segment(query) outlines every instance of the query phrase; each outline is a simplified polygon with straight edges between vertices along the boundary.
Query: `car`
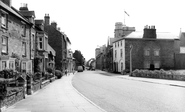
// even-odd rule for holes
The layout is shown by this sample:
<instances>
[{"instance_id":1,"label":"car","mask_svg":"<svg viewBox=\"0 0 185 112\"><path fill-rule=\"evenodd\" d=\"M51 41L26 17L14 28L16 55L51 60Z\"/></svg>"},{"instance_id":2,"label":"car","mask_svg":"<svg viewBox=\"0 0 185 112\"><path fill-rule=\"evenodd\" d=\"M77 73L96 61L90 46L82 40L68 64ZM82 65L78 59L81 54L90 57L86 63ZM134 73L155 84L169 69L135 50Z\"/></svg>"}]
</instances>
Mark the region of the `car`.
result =
<instances>
[{"instance_id":1,"label":"car","mask_svg":"<svg viewBox=\"0 0 185 112\"><path fill-rule=\"evenodd\" d=\"M79 72L83 72L83 67L82 66L78 66L77 72L78 71Z\"/></svg>"}]
</instances>

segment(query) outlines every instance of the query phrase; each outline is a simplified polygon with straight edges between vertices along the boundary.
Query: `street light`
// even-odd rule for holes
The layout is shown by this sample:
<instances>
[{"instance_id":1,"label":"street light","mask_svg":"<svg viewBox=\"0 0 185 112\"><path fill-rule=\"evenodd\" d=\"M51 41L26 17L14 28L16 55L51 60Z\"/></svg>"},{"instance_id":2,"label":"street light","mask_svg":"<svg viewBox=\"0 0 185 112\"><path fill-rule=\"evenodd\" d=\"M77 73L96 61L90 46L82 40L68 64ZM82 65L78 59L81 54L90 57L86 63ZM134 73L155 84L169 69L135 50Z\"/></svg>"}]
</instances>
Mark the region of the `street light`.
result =
<instances>
[{"instance_id":1,"label":"street light","mask_svg":"<svg viewBox=\"0 0 185 112\"><path fill-rule=\"evenodd\" d=\"M132 53L133 45L131 43L130 48L130 75L132 71Z\"/></svg>"}]
</instances>

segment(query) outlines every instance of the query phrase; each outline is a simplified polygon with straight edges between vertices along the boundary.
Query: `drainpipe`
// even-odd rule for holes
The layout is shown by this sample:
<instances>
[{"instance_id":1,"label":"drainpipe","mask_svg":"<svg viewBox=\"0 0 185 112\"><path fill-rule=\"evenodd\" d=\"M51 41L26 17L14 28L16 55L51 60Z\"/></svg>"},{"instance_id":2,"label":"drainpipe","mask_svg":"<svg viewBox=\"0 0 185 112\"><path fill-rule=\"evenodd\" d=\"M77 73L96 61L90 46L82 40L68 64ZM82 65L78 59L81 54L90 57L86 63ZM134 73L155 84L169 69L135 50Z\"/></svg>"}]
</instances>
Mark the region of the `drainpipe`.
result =
<instances>
[{"instance_id":1,"label":"drainpipe","mask_svg":"<svg viewBox=\"0 0 185 112\"><path fill-rule=\"evenodd\" d=\"M132 53L133 45L131 43L130 48L130 75L132 72Z\"/></svg>"}]
</instances>

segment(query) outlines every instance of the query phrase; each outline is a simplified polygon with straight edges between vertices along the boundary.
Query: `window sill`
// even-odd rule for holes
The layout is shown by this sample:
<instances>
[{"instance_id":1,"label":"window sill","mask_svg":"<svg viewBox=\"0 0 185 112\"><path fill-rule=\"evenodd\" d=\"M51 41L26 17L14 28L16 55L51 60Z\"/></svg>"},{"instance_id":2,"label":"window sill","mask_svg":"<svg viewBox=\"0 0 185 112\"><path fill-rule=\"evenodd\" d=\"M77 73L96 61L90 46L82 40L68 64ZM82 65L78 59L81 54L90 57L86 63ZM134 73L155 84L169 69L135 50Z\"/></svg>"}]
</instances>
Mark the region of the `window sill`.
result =
<instances>
[{"instance_id":1,"label":"window sill","mask_svg":"<svg viewBox=\"0 0 185 112\"><path fill-rule=\"evenodd\" d=\"M5 26L1 25L1 29L2 28L6 30L7 30L9 29Z\"/></svg>"},{"instance_id":2,"label":"window sill","mask_svg":"<svg viewBox=\"0 0 185 112\"><path fill-rule=\"evenodd\" d=\"M2 52L0 53L3 55L8 55L8 53Z\"/></svg>"}]
</instances>

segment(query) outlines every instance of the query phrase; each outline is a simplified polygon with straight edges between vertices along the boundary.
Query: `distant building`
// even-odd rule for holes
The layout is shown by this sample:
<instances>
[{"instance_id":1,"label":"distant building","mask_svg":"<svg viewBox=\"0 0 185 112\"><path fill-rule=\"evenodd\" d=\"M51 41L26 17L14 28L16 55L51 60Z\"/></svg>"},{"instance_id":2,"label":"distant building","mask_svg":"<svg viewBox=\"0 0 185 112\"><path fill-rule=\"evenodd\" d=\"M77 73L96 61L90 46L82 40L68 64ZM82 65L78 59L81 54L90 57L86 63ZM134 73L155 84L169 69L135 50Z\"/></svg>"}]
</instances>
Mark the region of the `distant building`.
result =
<instances>
[{"instance_id":1,"label":"distant building","mask_svg":"<svg viewBox=\"0 0 185 112\"><path fill-rule=\"evenodd\" d=\"M118 22L116 23L115 24L115 29L114 34L114 38L118 38L123 37L129 34L134 31L135 31L135 27L129 27L125 25L124 26L122 22Z\"/></svg>"},{"instance_id":2,"label":"distant building","mask_svg":"<svg viewBox=\"0 0 185 112\"><path fill-rule=\"evenodd\" d=\"M154 69L161 69L159 68L166 69L174 69L175 67L174 61L175 57L174 53L177 53L178 45L179 41L178 37L170 33L166 33L156 32L155 26L145 26L144 31L145 32L133 32L126 36L118 40L114 41L113 46L113 53L114 71L117 72L121 72L121 71L126 69L130 70L130 60L131 62L132 60L132 69L149 69L154 66ZM130 54L130 52L131 48L132 50ZM130 59L130 55L131 57L131 61Z\"/></svg>"}]
</instances>

